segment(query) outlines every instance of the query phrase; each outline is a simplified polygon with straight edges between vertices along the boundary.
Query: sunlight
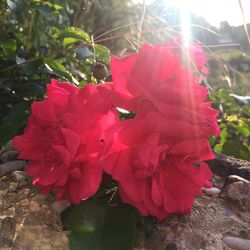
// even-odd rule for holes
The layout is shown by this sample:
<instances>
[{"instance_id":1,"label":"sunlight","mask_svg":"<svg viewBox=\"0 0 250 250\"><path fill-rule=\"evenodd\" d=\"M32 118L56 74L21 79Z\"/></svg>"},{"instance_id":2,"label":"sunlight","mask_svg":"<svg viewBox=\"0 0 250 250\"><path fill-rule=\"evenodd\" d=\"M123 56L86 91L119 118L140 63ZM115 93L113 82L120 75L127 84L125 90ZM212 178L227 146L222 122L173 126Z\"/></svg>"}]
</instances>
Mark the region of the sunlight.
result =
<instances>
[{"instance_id":1,"label":"sunlight","mask_svg":"<svg viewBox=\"0 0 250 250\"><path fill-rule=\"evenodd\" d=\"M180 7L182 6L189 9L189 11L198 16L201 16L207 20L210 24L219 28L220 22L227 20L231 26L235 26L242 25L243 21L242 14L239 7L238 0L211 0L207 1L193 0L163 0L167 6L172 7L170 6ZM248 24L250 21L250 0L241 0L243 7L245 10L245 19ZM155 0L146 0L146 4L148 5L152 4ZM132 0L136 4L141 3L142 5L143 0Z\"/></svg>"},{"instance_id":2,"label":"sunlight","mask_svg":"<svg viewBox=\"0 0 250 250\"><path fill-rule=\"evenodd\" d=\"M191 21L190 23L191 13L189 7L189 5L187 1L183 2L182 2L179 7L180 8L181 18L181 32L183 39L183 45L186 47L190 46L189 45L191 33Z\"/></svg>"},{"instance_id":3,"label":"sunlight","mask_svg":"<svg viewBox=\"0 0 250 250\"><path fill-rule=\"evenodd\" d=\"M191 10L192 5L189 3L192 1L175 1L175 6L180 9L181 34L182 42L181 46L184 46L184 48L182 48L182 54L183 58L186 58L186 64L187 62L189 68L193 67L191 65L193 64L189 53L190 53L189 48L190 50L190 43L192 39L191 28L191 22L192 8ZM190 93L191 97L190 95L191 102L194 102L194 94L192 91L191 85L189 85L191 89ZM191 79L187 78L186 79L187 82L191 81Z\"/></svg>"}]
</instances>

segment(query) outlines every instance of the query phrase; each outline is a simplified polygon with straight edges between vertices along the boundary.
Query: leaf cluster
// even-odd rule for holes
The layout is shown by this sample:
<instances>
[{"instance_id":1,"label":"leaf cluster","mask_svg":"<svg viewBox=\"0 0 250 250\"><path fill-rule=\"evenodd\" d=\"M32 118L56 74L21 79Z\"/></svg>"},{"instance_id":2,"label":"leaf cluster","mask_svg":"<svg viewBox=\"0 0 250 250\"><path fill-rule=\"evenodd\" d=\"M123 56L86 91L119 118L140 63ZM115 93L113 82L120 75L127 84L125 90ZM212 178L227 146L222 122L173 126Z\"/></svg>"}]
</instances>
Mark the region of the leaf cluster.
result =
<instances>
[{"instance_id":1,"label":"leaf cluster","mask_svg":"<svg viewBox=\"0 0 250 250\"><path fill-rule=\"evenodd\" d=\"M250 159L250 97L243 97L230 93L230 91L223 89L219 90L211 94L211 99L216 109L220 110L219 120L218 120L221 130L221 135L217 138L210 138L213 147L216 152L220 152L228 155L243 159L248 160Z\"/></svg>"},{"instance_id":2,"label":"leaf cluster","mask_svg":"<svg viewBox=\"0 0 250 250\"><path fill-rule=\"evenodd\" d=\"M87 33L83 24L77 27L73 26L74 15L69 13L75 13L77 1L63 1L55 0L51 1L31 0L21 1L7 0L0 3L1 14L0 17L0 31L1 35L0 40L0 148L17 133L23 129L29 111L31 103L43 99L45 94L46 83L50 82L50 78L56 78L61 81L68 81L80 87L84 86L89 82L97 82L92 73L95 63L99 61L107 65L110 57L110 51L104 46L94 42L91 34Z\"/></svg>"}]
</instances>

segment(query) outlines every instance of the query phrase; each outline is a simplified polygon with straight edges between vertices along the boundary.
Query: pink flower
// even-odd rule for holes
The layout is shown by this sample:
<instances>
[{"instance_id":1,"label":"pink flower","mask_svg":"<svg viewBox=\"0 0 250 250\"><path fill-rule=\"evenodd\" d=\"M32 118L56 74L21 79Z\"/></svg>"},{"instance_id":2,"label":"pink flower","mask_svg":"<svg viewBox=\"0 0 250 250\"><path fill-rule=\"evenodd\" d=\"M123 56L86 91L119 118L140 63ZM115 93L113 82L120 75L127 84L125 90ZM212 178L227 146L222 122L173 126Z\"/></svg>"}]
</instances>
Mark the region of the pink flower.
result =
<instances>
[{"instance_id":1,"label":"pink flower","mask_svg":"<svg viewBox=\"0 0 250 250\"><path fill-rule=\"evenodd\" d=\"M211 103L206 102L207 91L205 87L200 86L190 70L180 63L180 56L173 51L168 44L161 46L144 45L140 52L122 59L112 58L111 63L111 68L113 83L103 84L98 87L104 97L110 100L110 104L136 113L135 118L121 122L110 129L103 135L106 139L106 152L110 153L103 155L103 161L104 170L111 175L119 184L122 200L137 207L143 215L153 215L162 219L170 213L186 213L190 211L196 195L201 193L201 187L210 185L211 173L207 165L203 161L214 158L207 137L219 134L219 128L216 121L217 112L211 108Z\"/></svg>"},{"instance_id":2,"label":"pink flower","mask_svg":"<svg viewBox=\"0 0 250 250\"><path fill-rule=\"evenodd\" d=\"M98 190L102 175L102 170L98 158L103 147L104 142L102 136L105 129L117 122L117 118L116 111L110 109L93 84L88 84L84 89L80 89L70 83L60 82L53 80L47 86L47 98L43 101L32 103L32 113L29 118L27 127L23 135L15 137L13 142L15 147L20 151L19 158L29 160L27 171L28 175L33 176L33 183L39 187L45 192L49 192L53 189L56 191L58 199L67 198L70 202L77 203L92 196Z\"/></svg>"}]
</instances>

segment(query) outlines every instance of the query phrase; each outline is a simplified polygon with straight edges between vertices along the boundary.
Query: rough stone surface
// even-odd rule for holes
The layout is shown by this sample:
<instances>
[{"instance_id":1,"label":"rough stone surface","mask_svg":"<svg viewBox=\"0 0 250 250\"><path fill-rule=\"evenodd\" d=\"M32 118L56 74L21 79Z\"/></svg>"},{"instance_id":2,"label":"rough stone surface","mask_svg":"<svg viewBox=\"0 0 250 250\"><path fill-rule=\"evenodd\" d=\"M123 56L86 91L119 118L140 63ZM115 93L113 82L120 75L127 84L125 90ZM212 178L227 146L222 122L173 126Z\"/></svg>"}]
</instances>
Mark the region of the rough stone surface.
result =
<instances>
[{"instance_id":1,"label":"rough stone surface","mask_svg":"<svg viewBox=\"0 0 250 250\"><path fill-rule=\"evenodd\" d=\"M245 198L247 197L242 190L247 190L244 185L249 183L242 184L238 181L226 186L221 195L217 196L202 195L196 198L191 215L171 215L165 221L157 223L156 228L152 234L146 239L143 232L138 231L136 237L136 246L134 250L225 250L232 249L225 243L225 239L235 237L241 243L240 238L246 244L246 240L250 240L250 213L243 205L246 203L239 202L240 198ZM0 212L0 249L7 250L53 249L54 250L68 250L68 232L62 231L62 227L60 223L59 216L60 211L65 206L65 202L56 202L52 196L43 196L36 188L31 185L30 180L26 180L21 182L14 182L11 175L0 178ZM225 180L215 177L214 180L214 185L221 188ZM229 185L234 185L233 192L229 192L233 198L234 202L224 195L227 191L233 187Z\"/></svg>"},{"instance_id":2,"label":"rough stone surface","mask_svg":"<svg viewBox=\"0 0 250 250\"><path fill-rule=\"evenodd\" d=\"M247 193L244 193L242 186L238 186L234 188L234 196L236 203L222 195L223 193L217 197L216 196L204 195L197 197L190 215L171 215L164 221L158 223L156 229L148 238L140 240L140 246L137 246L136 250L201 250L227 250L232 249L226 244L224 238L231 237L237 238L237 242L239 245L248 243L250 239L250 212L245 209L242 202L238 202L242 199L246 199ZM215 186L221 189L225 180L219 178L215 176L213 181ZM250 196L249 190L248 192L248 197ZM244 189L245 192L248 189ZM242 248L236 248L240 250Z\"/></svg>"},{"instance_id":3,"label":"rough stone surface","mask_svg":"<svg viewBox=\"0 0 250 250\"><path fill-rule=\"evenodd\" d=\"M202 191L206 194L212 196L218 196L220 194L221 190L215 187L210 187L212 188L202 188Z\"/></svg>"},{"instance_id":4,"label":"rough stone surface","mask_svg":"<svg viewBox=\"0 0 250 250\"><path fill-rule=\"evenodd\" d=\"M235 237L226 237L222 240L226 243L226 245L233 249L244 250L249 250L250 248L250 240L246 240L241 238Z\"/></svg>"},{"instance_id":5,"label":"rough stone surface","mask_svg":"<svg viewBox=\"0 0 250 250\"><path fill-rule=\"evenodd\" d=\"M165 221L157 223L155 229L151 235L146 238L142 230L138 230L136 234L135 250L214 250L247 249L250 238L250 185L248 181L236 176L230 177L227 182L225 176L233 173L224 171L219 177L215 175L213 179L213 184L218 189L212 189L208 190L207 194L197 197L190 215L171 215ZM60 202L56 202L52 196L44 196L31 184L31 180L19 171L13 173L13 169L12 174L8 172L8 175L0 177L0 250L68 250L68 232L62 231L62 226L59 219L59 214L66 205L64 201ZM13 150L11 142L4 147L4 152ZM244 163L244 173L249 173L249 168L245 167L248 163ZM4 164L2 159L0 163Z\"/></svg>"},{"instance_id":6,"label":"rough stone surface","mask_svg":"<svg viewBox=\"0 0 250 250\"><path fill-rule=\"evenodd\" d=\"M240 206L242 210L246 210L246 211L250 212L250 182L240 181L236 181L238 182L234 182L226 186L223 192L222 196L226 199Z\"/></svg>"},{"instance_id":7,"label":"rough stone surface","mask_svg":"<svg viewBox=\"0 0 250 250\"><path fill-rule=\"evenodd\" d=\"M11 174L0 179L0 191L2 195L0 193L0 250L68 250L68 239L67 232L63 231L60 222L58 212L54 211L52 205L55 199L51 196L45 196L39 193L39 192L29 181L17 182L13 182Z\"/></svg>"}]
</instances>

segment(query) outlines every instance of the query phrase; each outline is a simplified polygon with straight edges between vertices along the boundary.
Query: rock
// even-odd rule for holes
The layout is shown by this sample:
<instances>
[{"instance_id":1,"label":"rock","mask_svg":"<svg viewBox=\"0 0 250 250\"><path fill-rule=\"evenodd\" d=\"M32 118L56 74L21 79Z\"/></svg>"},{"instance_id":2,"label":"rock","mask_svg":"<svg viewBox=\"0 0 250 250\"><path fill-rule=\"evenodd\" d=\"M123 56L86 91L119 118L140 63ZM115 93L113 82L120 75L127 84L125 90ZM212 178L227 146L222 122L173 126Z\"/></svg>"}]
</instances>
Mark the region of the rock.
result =
<instances>
[{"instance_id":1,"label":"rock","mask_svg":"<svg viewBox=\"0 0 250 250\"><path fill-rule=\"evenodd\" d=\"M21 182L26 180L27 178L27 176L25 172L23 171L15 171L11 173L12 180L17 182Z\"/></svg>"},{"instance_id":2,"label":"rock","mask_svg":"<svg viewBox=\"0 0 250 250\"><path fill-rule=\"evenodd\" d=\"M8 191L11 192L15 192L16 191L18 187L18 183L14 182L10 182Z\"/></svg>"},{"instance_id":3,"label":"rock","mask_svg":"<svg viewBox=\"0 0 250 250\"><path fill-rule=\"evenodd\" d=\"M32 185L30 178L20 183L20 182L13 181L13 174L0 179L0 184L0 192L5 192L4 196L0 196L0 250L22 250L35 249L43 250L47 249L60 250L68 250L68 232L62 231L62 226L60 222L59 214L53 210L52 205L54 201L54 196L49 194L45 196L40 193L36 193L39 191ZM19 185L26 182L25 186Z\"/></svg>"},{"instance_id":4,"label":"rock","mask_svg":"<svg viewBox=\"0 0 250 250\"><path fill-rule=\"evenodd\" d=\"M12 142L12 140L11 140L5 144L2 148L3 153L5 151L10 151L14 150Z\"/></svg>"},{"instance_id":5,"label":"rock","mask_svg":"<svg viewBox=\"0 0 250 250\"><path fill-rule=\"evenodd\" d=\"M24 229L20 231L15 240L13 245L14 245L13 249L19 250L69 250L68 245L68 239L65 233L63 232L58 232L54 230L51 229L51 227L44 225L43 226L39 225L24 225Z\"/></svg>"},{"instance_id":6,"label":"rock","mask_svg":"<svg viewBox=\"0 0 250 250\"><path fill-rule=\"evenodd\" d=\"M27 189L23 189L19 191L18 192L18 198L19 196L21 200L23 197L28 197L30 195L31 191L30 189L26 188Z\"/></svg>"},{"instance_id":7,"label":"rock","mask_svg":"<svg viewBox=\"0 0 250 250\"><path fill-rule=\"evenodd\" d=\"M179 222L185 224L189 222L190 222L190 216L188 215L179 215Z\"/></svg>"},{"instance_id":8,"label":"rock","mask_svg":"<svg viewBox=\"0 0 250 250\"><path fill-rule=\"evenodd\" d=\"M163 238L161 234L153 232L146 240L145 245L145 249L159 249L159 247L163 245ZM141 245L143 245L142 243Z\"/></svg>"},{"instance_id":9,"label":"rock","mask_svg":"<svg viewBox=\"0 0 250 250\"><path fill-rule=\"evenodd\" d=\"M10 217L6 217L1 221L0 234L0 249L4 249L6 247L10 247L12 246L12 242L15 234L16 228L16 223L14 218Z\"/></svg>"},{"instance_id":10,"label":"rock","mask_svg":"<svg viewBox=\"0 0 250 250\"><path fill-rule=\"evenodd\" d=\"M4 196L8 193L9 184L6 182L0 181L0 205L3 201L2 200ZM0 206L1 208L1 204Z\"/></svg>"},{"instance_id":11,"label":"rock","mask_svg":"<svg viewBox=\"0 0 250 250\"><path fill-rule=\"evenodd\" d=\"M232 207L230 203L220 197L219 198L215 198L208 195L203 195L198 197L197 197L193 206L191 214L187 216L188 220L183 223L179 215L171 215L164 220L163 222L157 223L156 228L152 235L145 239L145 250L164 250L168 249L189 250L220 250L231 249L225 245L223 239L224 237L230 235L247 239L250 237L250 212L240 212L238 208L234 206ZM221 180L221 184L225 181Z\"/></svg>"},{"instance_id":12,"label":"rock","mask_svg":"<svg viewBox=\"0 0 250 250\"><path fill-rule=\"evenodd\" d=\"M210 196L218 196L220 194L221 190L215 187L211 187L213 188L202 188L202 191L206 194Z\"/></svg>"},{"instance_id":13,"label":"rock","mask_svg":"<svg viewBox=\"0 0 250 250\"><path fill-rule=\"evenodd\" d=\"M235 182L243 181L244 182L249 183L250 181L247 180L239 176L235 175L231 175L227 177L225 182L224 184L224 188L229 185Z\"/></svg>"},{"instance_id":14,"label":"rock","mask_svg":"<svg viewBox=\"0 0 250 250\"><path fill-rule=\"evenodd\" d=\"M9 184L7 182L1 181L0 182L0 191L4 191L9 188Z\"/></svg>"},{"instance_id":15,"label":"rock","mask_svg":"<svg viewBox=\"0 0 250 250\"><path fill-rule=\"evenodd\" d=\"M213 173L225 179L230 175L237 175L242 177L248 180L250 180L250 162L245 160L237 159L236 158L217 153L214 152L215 158L215 159L207 161L206 161L208 164Z\"/></svg>"},{"instance_id":16,"label":"rock","mask_svg":"<svg viewBox=\"0 0 250 250\"><path fill-rule=\"evenodd\" d=\"M67 206L68 208L68 202L64 200L60 201L56 201L52 204L52 208L58 213L61 213Z\"/></svg>"},{"instance_id":17,"label":"rock","mask_svg":"<svg viewBox=\"0 0 250 250\"><path fill-rule=\"evenodd\" d=\"M167 244L167 245L165 249L166 250L178 250L178 249L175 243L171 243Z\"/></svg>"},{"instance_id":18,"label":"rock","mask_svg":"<svg viewBox=\"0 0 250 250\"><path fill-rule=\"evenodd\" d=\"M250 248L250 240L242 239L243 238L231 237L224 237L223 240L227 246L233 249L240 250L249 250Z\"/></svg>"},{"instance_id":19,"label":"rock","mask_svg":"<svg viewBox=\"0 0 250 250\"><path fill-rule=\"evenodd\" d=\"M227 186L226 186L224 190L223 189L222 197L232 202L237 205L242 209L248 211L250 211L250 182L240 181L236 182L234 182Z\"/></svg>"},{"instance_id":20,"label":"rock","mask_svg":"<svg viewBox=\"0 0 250 250\"><path fill-rule=\"evenodd\" d=\"M4 176L16 170L20 170L24 169L25 165L26 167L26 162L21 160L17 160L19 161L14 161L8 162L1 164L0 165L0 177L3 176Z\"/></svg>"},{"instance_id":21,"label":"rock","mask_svg":"<svg viewBox=\"0 0 250 250\"><path fill-rule=\"evenodd\" d=\"M39 203L35 201L30 201L30 203L29 208L31 212L39 212L41 209L41 207Z\"/></svg>"},{"instance_id":22,"label":"rock","mask_svg":"<svg viewBox=\"0 0 250 250\"><path fill-rule=\"evenodd\" d=\"M12 161L17 159L17 155L20 153L17 151L6 151L2 153L0 157L1 161L4 162Z\"/></svg>"},{"instance_id":23,"label":"rock","mask_svg":"<svg viewBox=\"0 0 250 250\"><path fill-rule=\"evenodd\" d=\"M206 245L206 241L203 235L199 235L195 233L188 232L184 232L181 236L182 240L180 240L180 245L184 248L192 250L204 249Z\"/></svg>"}]
</instances>

